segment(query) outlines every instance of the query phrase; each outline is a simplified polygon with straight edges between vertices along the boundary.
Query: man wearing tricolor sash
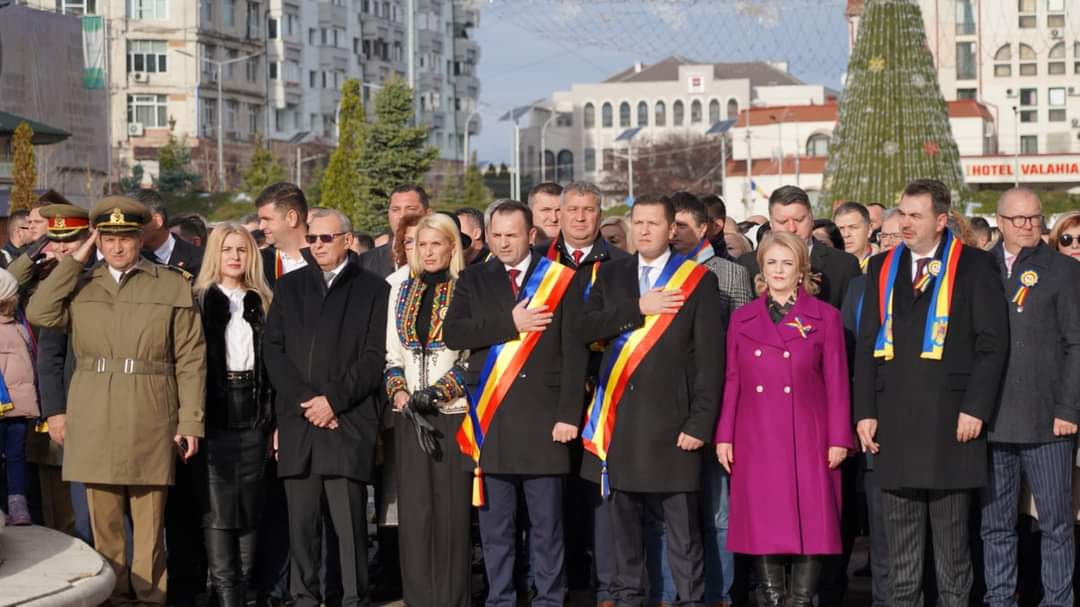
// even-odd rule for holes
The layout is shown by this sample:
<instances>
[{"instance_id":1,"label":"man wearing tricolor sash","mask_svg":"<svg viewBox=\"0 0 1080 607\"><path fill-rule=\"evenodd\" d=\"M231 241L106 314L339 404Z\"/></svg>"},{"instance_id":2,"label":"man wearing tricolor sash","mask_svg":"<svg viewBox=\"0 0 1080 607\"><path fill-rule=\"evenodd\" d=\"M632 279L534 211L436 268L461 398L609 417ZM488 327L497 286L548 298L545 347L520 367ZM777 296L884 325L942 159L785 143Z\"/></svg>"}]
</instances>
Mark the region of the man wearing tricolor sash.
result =
<instances>
[{"instance_id":1,"label":"man wearing tricolor sash","mask_svg":"<svg viewBox=\"0 0 1080 607\"><path fill-rule=\"evenodd\" d=\"M967 606L972 582L968 526L971 492L987 483L987 453L984 425L994 419L999 389L1009 351L1009 327L1001 283L990 254L965 245L946 227L950 202L950 191L938 180L916 180L905 188L898 209L903 243L891 251L871 258L856 350L854 394L858 436L863 449L875 454L875 470L880 480L885 533L888 537L890 594L889 606L921 607L923 563L928 524L932 529L940 602L943 607Z\"/></svg>"},{"instance_id":2,"label":"man wearing tricolor sash","mask_svg":"<svg viewBox=\"0 0 1080 607\"><path fill-rule=\"evenodd\" d=\"M616 605L642 605L645 585L642 531L645 507L658 504L666 526L669 564L681 605L702 605L704 589L700 506L702 447L711 434L718 412L724 366L724 312L716 276L705 267L670 250L669 243L675 232L674 209L668 198L643 197L635 202L631 218L638 255L603 266L586 304L581 335L586 344L601 339L607 342L595 395L587 411L582 436L588 453L581 474L597 482L610 503L616 571L612 592Z\"/></svg>"},{"instance_id":3,"label":"man wearing tricolor sash","mask_svg":"<svg viewBox=\"0 0 1080 607\"><path fill-rule=\"evenodd\" d=\"M566 590L562 517L563 476L571 470L568 443L577 437L582 415L587 349L580 339L583 299L571 269L530 251L529 243L536 237L530 209L519 201L506 201L492 210L487 241L496 259L466 268L459 278L443 329L445 343L453 350L471 350L465 373L469 410L456 438L460 449L474 460L473 504L477 507L489 587L488 607L515 606L514 572L517 498L523 493L529 519L529 562L536 590L533 606L563 605Z\"/></svg>"},{"instance_id":4,"label":"man wearing tricolor sash","mask_svg":"<svg viewBox=\"0 0 1080 607\"><path fill-rule=\"evenodd\" d=\"M998 202L997 223L1003 238L991 251L997 263L1009 314L1011 348L998 411L989 424L990 481L983 490L981 520L988 605L1012 605L1017 588L1018 546L1017 525L1021 477L1026 479L1036 505L1041 539L1043 606L1073 605L1074 538L1072 513L1075 451L1075 438L1080 420L1080 264L1042 243L1042 206L1037 194L1023 187L1004 192Z\"/></svg>"}]
</instances>

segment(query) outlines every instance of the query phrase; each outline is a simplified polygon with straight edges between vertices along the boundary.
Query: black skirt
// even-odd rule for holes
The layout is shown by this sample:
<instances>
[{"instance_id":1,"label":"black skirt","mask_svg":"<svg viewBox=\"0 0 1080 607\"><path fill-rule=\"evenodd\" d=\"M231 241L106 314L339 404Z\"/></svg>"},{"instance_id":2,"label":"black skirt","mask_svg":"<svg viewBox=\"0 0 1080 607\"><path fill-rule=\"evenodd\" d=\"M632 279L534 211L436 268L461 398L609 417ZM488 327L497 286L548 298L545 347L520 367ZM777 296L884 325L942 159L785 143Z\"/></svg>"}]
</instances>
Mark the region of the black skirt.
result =
<instances>
[{"instance_id":1,"label":"black skirt","mask_svg":"<svg viewBox=\"0 0 1080 607\"><path fill-rule=\"evenodd\" d=\"M268 456L269 428L237 428L208 428L196 465L202 497L202 525L207 528L222 529L252 529L258 525L264 499L264 475ZM233 421L246 417L241 411L254 410L254 399L246 403L237 403L237 396L245 391L230 391L230 402L207 404L230 409L229 419Z\"/></svg>"}]
</instances>

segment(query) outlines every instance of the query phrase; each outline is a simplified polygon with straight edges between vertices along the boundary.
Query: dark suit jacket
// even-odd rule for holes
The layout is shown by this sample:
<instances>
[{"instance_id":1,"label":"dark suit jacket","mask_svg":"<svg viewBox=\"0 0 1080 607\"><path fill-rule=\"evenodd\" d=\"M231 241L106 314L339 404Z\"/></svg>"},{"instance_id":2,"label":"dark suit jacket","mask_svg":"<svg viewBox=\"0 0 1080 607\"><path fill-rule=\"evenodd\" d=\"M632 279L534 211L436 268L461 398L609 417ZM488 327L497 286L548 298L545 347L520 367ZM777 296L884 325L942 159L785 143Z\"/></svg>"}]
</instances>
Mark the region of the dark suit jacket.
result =
<instances>
[{"instance_id":1,"label":"dark suit jacket","mask_svg":"<svg viewBox=\"0 0 1080 607\"><path fill-rule=\"evenodd\" d=\"M268 285L272 290L274 288L278 279L276 276L276 250L273 246L269 246L259 251L262 258L264 275ZM309 265L317 264L311 255L308 246L299 250ZM357 260L356 256L350 256L350 259Z\"/></svg>"},{"instance_id":2,"label":"dark suit jacket","mask_svg":"<svg viewBox=\"0 0 1080 607\"><path fill-rule=\"evenodd\" d=\"M366 482L371 482L379 414L376 398L381 389L385 357L386 324L389 286L383 279L361 269L354 263L348 263L327 290L320 268L314 263L281 277L276 286L274 299L269 311L264 336L264 357L266 368L276 391L275 410L279 433L278 474L283 477L303 476L309 473L343 477ZM341 425L337 430L317 428L305 419L300 404L318 395L326 396Z\"/></svg>"},{"instance_id":3,"label":"dark suit jacket","mask_svg":"<svg viewBox=\"0 0 1080 607\"><path fill-rule=\"evenodd\" d=\"M974 440L963 444L956 440L958 415L963 412L987 423L993 418L1009 350L1009 326L1002 286L991 254L965 245L959 259L949 324L942 361L928 360L920 356L935 278L917 298L912 285L910 250L903 251L893 291L893 331L895 358L889 362L875 357L873 351L880 324L878 277L883 270L885 253L870 259L856 352L854 389L856 420L878 419L877 441L881 448L874 462L883 489L902 488L956 490L983 487L987 473L986 429ZM935 256L941 259L941 246Z\"/></svg>"},{"instance_id":4,"label":"dark suit jacket","mask_svg":"<svg viewBox=\"0 0 1080 607\"><path fill-rule=\"evenodd\" d=\"M37 329L38 348L36 366L40 399L40 409L42 418L65 413L67 406L68 388L74 371L75 357L69 346L69 336L64 332L51 329Z\"/></svg>"},{"instance_id":5,"label":"dark suit jacket","mask_svg":"<svg viewBox=\"0 0 1080 607\"><path fill-rule=\"evenodd\" d=\"M840 309L850 281L857 276L861 275L858 259L854 256L844 251L836 249L820 243L814 243L810 257L812 271L820 276L819 291L816 297ZM737 261L749 270L751 282L760 271L756 259L757 251L751 251L741 256Z\"/></svg>"},{"instance_id":6,"label":"dark suit jacket","mask_svg":"<svg viewBox=\"0 0 1080 607\"><path fill-rule=\"evenodd\" d=\"M704 456L715 457L711 446L722 394L725 352L725 309L714 273L707 271L663 335L644 358L629 381L618 407L616 421L608 455L609 478L612 489L637 492L688 492L700 490L702 450L689 452L676 447L678 435L684 433L705 441ZM583 316L582 338L587 342L612 338L643 325L644 318L639 311L639 266L636 254L601 266ZM600 480L600 461L590 453L586 453L581 475L595 482ZM610 344L604 354L604 366L613 354Z\"/></svg>"},{"instance_id":7,"label":"dark suit jacket","mask_svg":"<svg viewBox=\"0 0 1080 607\"><path fill-rule=\"evenodd\" d=\"M999 244L993 251L1004 290L1009 318L1011 346L999 407L989 426L991 442L1040 443L1069 440L1074 437L1054 437L1052 420L1056 417L1076 424L1080 419L1080 264L1040 242L1037 247L1021 249L1013 265L1011 276L1006 275L1003 246ZM1037 283L1029 288L1022 312L1010 301L1021 286L1021 278L1025 272L1036 272Z\"/></svg>"},{"instance_id":8,"label":"dark suit jacket","mask_svg":"<svg viewBox=\"0 0 1080 607\"><path fill-rule=\"evenodd\" d=\"M191 244L184 240L174 236L175 241L173 251L167 263L172 266L180 268L194 275L198 274L200 269L204 253L203 249Z\"/></svg>"},{"instance_id":9,"label":"dark suit jacket","mask_svg":"<svg viewBox=\"0 0 1080 607\"><path fill-rule=\"evenodd\" d=\"M365 252L359 256L359 263L362 268L379 276L385 278L394 272L396 268L393 259L393 255L392 244L385 244Z\"/></svg>"},{"instance_id":10,"label":"dark suit jacket","mask_svg":"<svg viewBox=\"0 0 1080 607\"><path fill-rule=\"evenodd\" d=\"M568 447L552 441L552 428L557 421L581 427L587 350L580 337L580 314L583 302L575 280L569 287L555 311L553 322L547 327L510 388L493 418L483 445L480 464L485 473L537 475L567 474L570 469ZM478 394L481 371L492 347L517 338L518 334L512 318L512 310L516 303L506 269L501 261L495 260L466 268L457 281L443 329L445 343L451 350L471 350L465 377L470 394ZM527 284L541 257L533 252L528 271L521 284Z\"/></svg>"}]
</instances>

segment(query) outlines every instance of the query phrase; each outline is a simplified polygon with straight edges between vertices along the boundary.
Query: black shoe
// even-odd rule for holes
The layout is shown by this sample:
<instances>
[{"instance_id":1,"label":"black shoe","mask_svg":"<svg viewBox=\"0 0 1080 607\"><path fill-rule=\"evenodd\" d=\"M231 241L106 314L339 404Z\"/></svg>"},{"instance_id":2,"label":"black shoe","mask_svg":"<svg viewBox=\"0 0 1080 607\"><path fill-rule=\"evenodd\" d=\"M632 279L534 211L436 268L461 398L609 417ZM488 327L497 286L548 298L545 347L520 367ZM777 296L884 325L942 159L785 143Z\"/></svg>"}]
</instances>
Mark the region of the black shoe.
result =
<instances>
[{"instance_id":1,"label":"black shoe","mask_svg":"<svg viewBox=\"0 0 1080 607\"><path fill-rule=\"evenodd\" d=\"M868 578L872 577L872 571L869 559L865 565L865 566L859 568L854 571L853 574L856 577L864 578Z\"/></svg>"},{"instance_id":2,"label":"black shoe","mask_svg":"<svg viewBox=\"0 0 1080 607\"><path fill-rule=\"evenodd\" d=\"M392 601L401 599L403 595L402 587L400 585L388 584L380 584L373 585L370 591L370 600L380 602Z\"/></svg>"}]
</instances>

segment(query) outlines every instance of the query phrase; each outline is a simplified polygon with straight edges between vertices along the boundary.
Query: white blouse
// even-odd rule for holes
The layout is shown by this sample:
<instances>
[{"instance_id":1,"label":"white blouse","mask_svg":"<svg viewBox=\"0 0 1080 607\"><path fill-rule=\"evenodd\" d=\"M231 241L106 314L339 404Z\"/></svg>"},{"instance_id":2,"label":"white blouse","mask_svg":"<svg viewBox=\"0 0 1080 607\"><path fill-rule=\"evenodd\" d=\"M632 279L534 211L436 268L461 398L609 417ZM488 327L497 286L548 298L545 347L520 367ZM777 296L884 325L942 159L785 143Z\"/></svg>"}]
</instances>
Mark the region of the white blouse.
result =
<instances>
[{"instance_id":1,"label":"white blouse","mask_svg":"<svg viewBox=\"0 0 1080 607\"><path fill-rule=\"evenodd\" d=\"M218 284L220 290L229 299L230 318L226 327L225 335L226 347L226 363L227 371L236 372L254 370L254 349L253 332L249 323L243 318L244 306L244 299L247 293L245 289L230 289Z\"/></svg>"}]
</instances>

